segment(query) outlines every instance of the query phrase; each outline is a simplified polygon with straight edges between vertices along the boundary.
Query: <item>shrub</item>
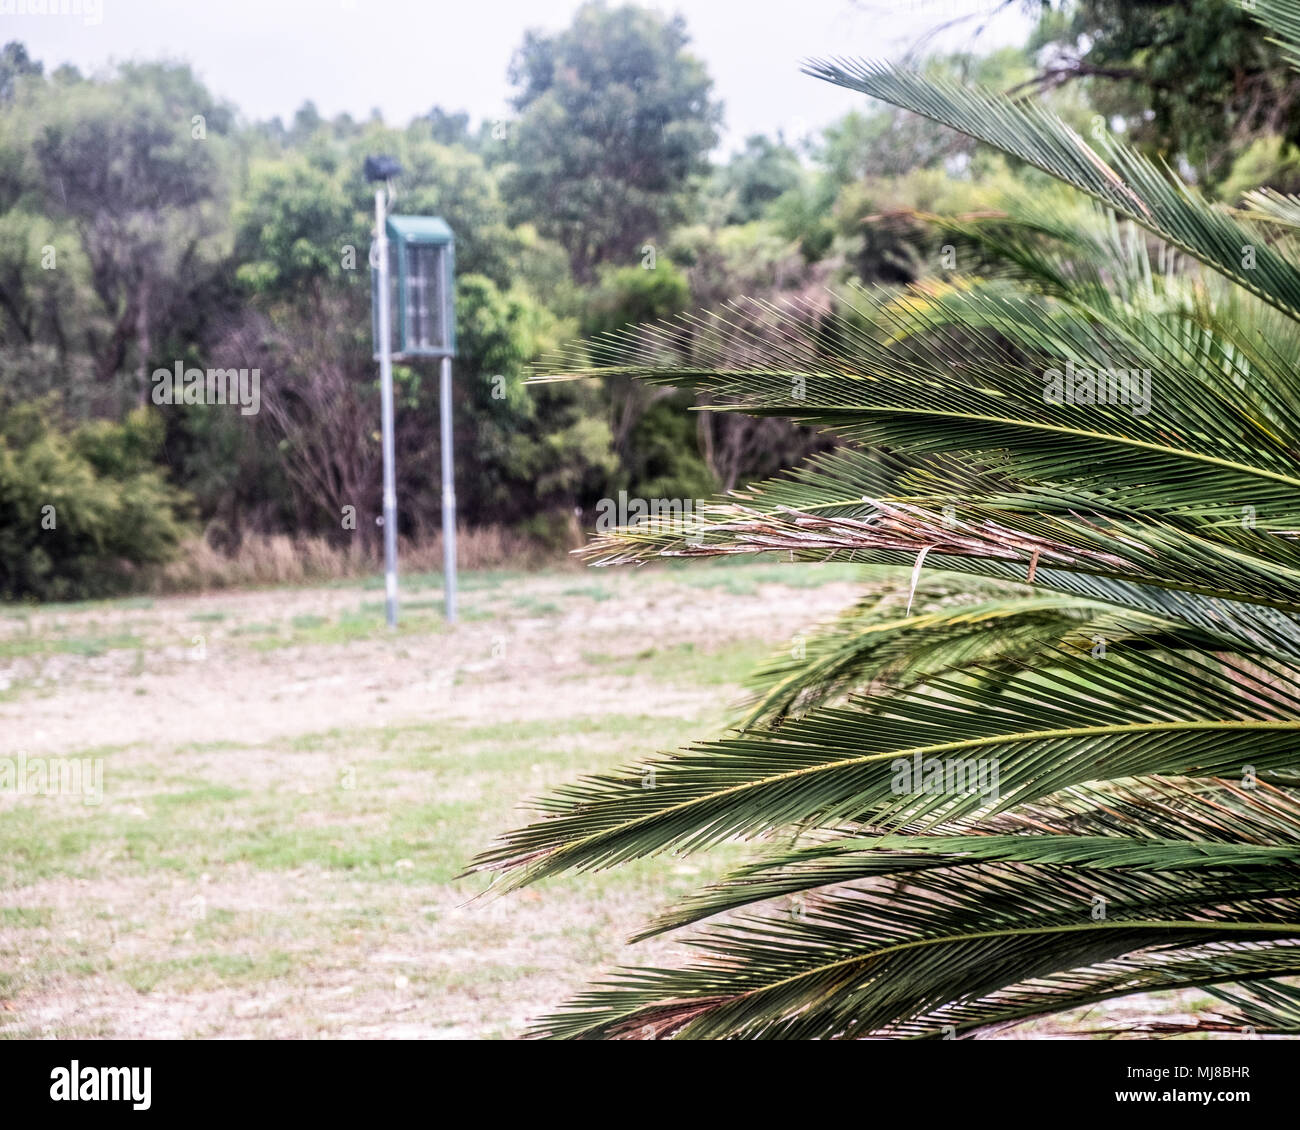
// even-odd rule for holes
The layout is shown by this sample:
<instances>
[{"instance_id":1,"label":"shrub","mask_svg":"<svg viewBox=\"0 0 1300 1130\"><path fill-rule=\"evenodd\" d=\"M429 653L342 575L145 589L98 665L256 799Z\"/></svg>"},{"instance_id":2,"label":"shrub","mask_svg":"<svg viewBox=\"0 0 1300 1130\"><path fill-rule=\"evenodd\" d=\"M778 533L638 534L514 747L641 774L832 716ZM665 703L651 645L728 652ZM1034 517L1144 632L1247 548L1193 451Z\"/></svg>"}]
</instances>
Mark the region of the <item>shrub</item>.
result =
<instances>
[{"instance_id":1,"label":"shrub","mask_svg":"<svg viewBox=\"0 0 1300 1130\"><path fill-rule=\"evenodd\" d=\"M120 424L98 421L61 433L54 425L47 407L26 405L0 411L0 598L72 599L105 595L126 588L136 568L169 561L181 542L186 499L152 462L163 436L160 420L142 407Z\"/></svg>"}]
</instances>

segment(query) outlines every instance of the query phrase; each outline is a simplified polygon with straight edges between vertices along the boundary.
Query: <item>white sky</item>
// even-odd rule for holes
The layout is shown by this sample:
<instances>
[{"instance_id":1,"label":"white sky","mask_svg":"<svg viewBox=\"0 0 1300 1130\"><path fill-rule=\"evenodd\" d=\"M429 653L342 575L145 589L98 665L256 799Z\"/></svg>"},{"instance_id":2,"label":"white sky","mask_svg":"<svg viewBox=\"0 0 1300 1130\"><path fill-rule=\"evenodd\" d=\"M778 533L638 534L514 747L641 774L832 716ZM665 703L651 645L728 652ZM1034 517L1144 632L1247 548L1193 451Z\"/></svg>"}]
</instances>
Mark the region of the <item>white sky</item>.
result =
<instances>
[{"instance_id":1,"label":"white sky","mask_svg":"<svg viewBox=\"0 0 1300 1130\"><path fill-rule=\"evenodd\" d=\"M504 116L508 107L507 66L527 27L565 27L582 0L17 0L0 0L0 23L0 43L19 38L49 70L67 61L90 73L112 61L172 59L188 61L213 92L233 102L249 118L289 117L308 98L327 118L344 111L363 119L377 106L391 124L402 124L433 106L469 111L474 120ZM643 6L684 14L692 41L691 50L705 60L726 110L724 149L736 147L749 133L783 130L793 138L826 124L862 101L861 97L799 74L801 58L829 54L898 57L925 33L955 17L999 9L996 0L668 0L641 0ZM991 47L1024 41L1029 25L1018 4L988 20L977 18L963 22L939 39L944 48ZM79 9L81 14L37 14L23 10L29 5Z\"/></svg>"}]
</instances>

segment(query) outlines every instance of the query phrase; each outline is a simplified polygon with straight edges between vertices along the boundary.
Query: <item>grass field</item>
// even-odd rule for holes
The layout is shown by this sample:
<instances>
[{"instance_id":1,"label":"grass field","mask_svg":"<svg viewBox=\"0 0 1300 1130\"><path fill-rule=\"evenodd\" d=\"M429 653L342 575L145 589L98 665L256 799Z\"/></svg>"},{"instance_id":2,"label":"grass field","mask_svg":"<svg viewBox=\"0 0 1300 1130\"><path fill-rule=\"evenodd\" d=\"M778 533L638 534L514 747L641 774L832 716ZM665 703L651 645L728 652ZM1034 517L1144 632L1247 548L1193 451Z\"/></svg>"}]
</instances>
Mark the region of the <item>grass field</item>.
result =
<instances>
[{"instance_id":1,"label":"grass field","mask_svg":"<svg viewBox=\"0 0 1300 1130\"><path fill-rule=\"evenodd\" d=\"M102 769L102 797L0 791L0 1037L514 1037L598 973L622 962L676 961L684 950L666 939L623 945L654 912L741 857L746 847L729 843L707 854L658 858L598 874L565 876L496 898L482 877L456 879L470 857L497 833L527 817L523 802L551 786L725 730L744 675L760 660L869 589L905 584L906 577L841 566L713 563L659 569L466 574L460 624L443 624L438 576L406 577L401 629L386 630L378 581L0 610L0 759L78 759ZM1014 1036L1056 1036L1119 1024L1154 1008L1137 998L1016 1029ZM1175 1021L1212 1003L1203 993L1182 993L1155 1002L1155 1012Z\"/></svg>"},{"instance_id":2,"label":"grass field","mask_svg":"<svg viewBox=\"0 0 1300 1130\"><path fill-rule=\"evenodd\" d=\"M466 574L461 623L443 625L438 576L405 578L402 626L388 632L377 582L0 610L0 757L101 759L103 800L0 792L0 1034L8 1036L428 1036L513 1037L597 970L617 964L624 939L659 907L739 856L739 845L688 859L663 858L601 874L562 878L504 897L482 896L484 879L455 879L471 855L524 813L520 802L552 785L722 730L744 674L755 662L863 591L864 573L847 566L693 565L672 569ZM670 944L652 941L621 956L667 956Z\"/></svg>"}]
</instances>

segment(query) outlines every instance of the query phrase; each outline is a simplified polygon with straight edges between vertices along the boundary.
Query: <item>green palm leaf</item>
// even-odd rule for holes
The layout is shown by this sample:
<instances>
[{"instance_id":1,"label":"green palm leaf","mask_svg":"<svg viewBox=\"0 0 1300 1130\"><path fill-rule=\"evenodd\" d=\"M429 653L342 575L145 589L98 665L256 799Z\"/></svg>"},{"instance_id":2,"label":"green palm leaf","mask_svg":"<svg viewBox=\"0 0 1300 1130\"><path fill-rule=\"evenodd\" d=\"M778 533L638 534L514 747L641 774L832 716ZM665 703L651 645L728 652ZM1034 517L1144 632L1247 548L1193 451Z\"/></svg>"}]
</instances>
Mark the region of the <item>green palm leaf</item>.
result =
<instances>
[{"instance_id":1,"label":"green palm leaf","mask_svg":"<svg viewBox=\"0 0 1300 1130\"><path fill-rule=\"evenodd\" d=\"M1236 1016L1228 1019L1230 1023L1239 1028L1251 1028L1255 1033L1300 1036L1300 986L1275 980L1249 980L1230 988L1214 985L1208 986L1208 992L1236 1010Z\"/></svg>"},{"instance_id":2,"label":"green palm leaf","mask_svg":"<svg viewBox=\"0 0 1300 1130\"><path fill-rule=\"evenodd\" d=\"M925 77L880 62L836 59L809 62L804 73L913 111L991 145L1084 192L1293 317L1300 313L1300 272L1260 239L1257 232L1204 201L1193 189L1178 182L1146 158L1107 133L1100 143L1108 162L1061 119L1036 100L1012 101L993 93ZM1248 247L1254 251L1252 268L1245 252Z\"/></svg>"},{"instance_id":3,"label":"green palm leaf","mask_svg":"<svg viewBox=\"0 0 1300 1130\"><path fill-rule=\"evenodd\" d=\"M864 602L756 672L741 729L620 772L589 776L542 799L539 818L480 853L475 869L504 873L502 887L740 839L762 844L765 854L660 917L647 934L713 919L694 939L704 958L679 968L624 971L539 1024L539 1034L586 1038L936 1038L980 1032L1138 992L1209 988L1231 1013L1199 1017L1192 1028L1300 1033L1300 895L1300 383L1300 274L1274 236L1297 217L1294 200L1257 193L1243 214L1215 207L1112 137L1095 150L1048 110L875 63L810 63L808 73L930 116L1051 174L1101 205L1074 210L1046 198L939 222L1003 263L987 278L923 282L901 293L857 290L838 296L831 314L812 302L737 301L717 312L619 331L569 350L546 379L621 376L696 389L710 410L790 417L835 432L843 445L795 470L716 500L688 519L651 521L602 534L583 552L596 565L680 557L778 553L798 563L835 559L909 568L909 604ZM1052 396L1054 370L1133 372L1151 374L1152 393L1080 383ZM1259 13L1293 57L1300 42L1300 5L1269 0ZM977 579L982 599L930 601L933 573ZM1166 242L1155 257L1133 224ZM1209 270L1186 271L1170 247Z\"/></svg>"},{"instance_id":4,"label":"green palm leaf","mask_svg":"<svg viewBox=\"0 0 1300 1130\"><path fill-rule=\"evenodd\" d=\"M1199 871L1300 864L1300 802L1280 789L1244 789L1229 781L1159 781L1107 782L1102 788L1077 787L1003 815L971 824L972 831L948 835L893 835L830 840L777 852L744 867L665 914L638 937L646 937L757 903L788 899L824 887L869 879L898 878L912 872L937 868L977 870L996 862L1086 870ZM1226 811L1234 815L1231 824L1222 821Z\"/></svg>"},{"instance_id":5,"label":"green palm leaf","mask_svg":"<svg viewBox=\"0 0 1300 1130\"><path fill-rule=\"evenodd\" d=\"M1168 650L1190 647L1234 649L1238 641L1233 633L1199 630L1175 618L1115 609L1100 601L1067 596L1041 596L955 605L930 612L886 619L877 610L878 602L872 597L775 656L748 679L751 692L741 726L749 727L762 720L773 722L837 700L852 691L883 693L943 671L977 663L988 668L995 661L1010 673L1029 663L1049 660L1052 652L1066 647L1089 651L1100 641Z\"/></svg>"},{"instance_id":6,"label":"green palm leaf","mask_svg":"<svg viewBox=\"0 0 1300 1130\"><path fill-rule=\"evenodd\" d=\"M843 888L797 916L745 918L709 930L696 941L707 959L681 969L630 972L612 987L577 999L571 1009L543 1021L544 1031L559 1036L637 1034L645 1024L662 1034L696 1038L844 1038L867 1032L936 1036L955 1021L970 1025L977 1006L980 1026L1099 1000L1095 970L1130 954L1159 948L1166 962L1180 953L1194 960L1212 946L1225 966L1254 943L1300 941L1300 871L1289 885L1275 885L1263 874L1246 871L1219 875L1096 871L1055 873L1048 883L1038 870L1006 866L978 875L935 870L912 875L904 914L887 891ZM1300 968L1300 947L1291 944L1278 964L1291 973ZM1066 993L1057 981L1045 989L1034 982L1060 977L1071 970ZM1106 917L1093 918L1090 907L1106 905ZM999 996L1012 990L1013 1006Z\"/></svg>"},{"instance_id":7,"label":"green palm leaf","mask_svg":"<svg viewBox=\"0 0 1300 1130\"><path fill-rule=\"evenodd\" d=\"M693 851L735 836L752 836L787 825L831 827L853 820L885 831L940 825L980 812L996 813L1084 782L1155 773L1212 776L1293 766L1300 725L1300 687L1283 668L1267 669L1270 679L1193 656L1181 663L1116 652L1099 661L1062 653L1057 667L1033 671L1010 686L999 676L947 675L883 700L857 700L850 709L822 709L780 727L699 745L620 775L591 777L557 792L543 803L548 817L509 834L475 861L478 868L511 869L510 886L570 869L601 868L666 850ZM970 775L986 764L996 775L995 788L944 786L944 770ZM912 764L928 773L940 766L940 787L932 791L899 782Z\"/></svg>"},{"instance_id":8,"label":"green palm leaf","mask_svg":"<svg viewBox=\"0 0 1300 1130\"><path fill-rule=\"evenodd\" d=\"M1293 0L1254 0L1250 5L1242 5L1246 12L1275 34L1269 39L1282 48L1284 56L1293 67L1300 69L1300 5Z\"/></svg>"}]
</instances>

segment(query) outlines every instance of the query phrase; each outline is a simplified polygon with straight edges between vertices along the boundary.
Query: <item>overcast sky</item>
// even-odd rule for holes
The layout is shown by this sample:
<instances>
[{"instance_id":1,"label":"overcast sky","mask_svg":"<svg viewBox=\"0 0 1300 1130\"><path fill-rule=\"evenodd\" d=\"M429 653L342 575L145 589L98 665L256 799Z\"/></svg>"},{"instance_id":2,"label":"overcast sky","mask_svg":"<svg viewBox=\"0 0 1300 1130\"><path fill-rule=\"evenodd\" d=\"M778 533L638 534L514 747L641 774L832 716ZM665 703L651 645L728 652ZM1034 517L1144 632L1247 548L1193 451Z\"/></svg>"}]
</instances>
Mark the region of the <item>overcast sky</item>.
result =
<instances>
[{"instance_id":1,"label":"overcast sky","mask_svg":"<svg viewBox=\"0 0 1300 1130\"><path fill-rule=\"evenodd\" d=\"M433 106L468 110L475 120L505 115L508 101L507 65L526 28L558 29L567 25L582 0L87 0L0 0L0 29L0 40L20 39L50 69L67 61L90 73L113 61L171 59L188 61L213 92L234 102L248 118L289 117L308 98L328 117L345 111L361 119L377 106L390 123L402 124ZM943 46L989 48L1023 41L1029 25L1018 4L991 19L979 18L1002 6L991 0L642 0L644 6L685 15L693 51L705 60L726 113L724 149L734 148L747 134L781 130L797 138L861 103L861 97L800 75L800 58L831 54L898 57L927 32L961 15L976 14L942 35ZM21 11L30 3L79 8L82 14L41 15Z\"/></svg>"}]
</instances>

